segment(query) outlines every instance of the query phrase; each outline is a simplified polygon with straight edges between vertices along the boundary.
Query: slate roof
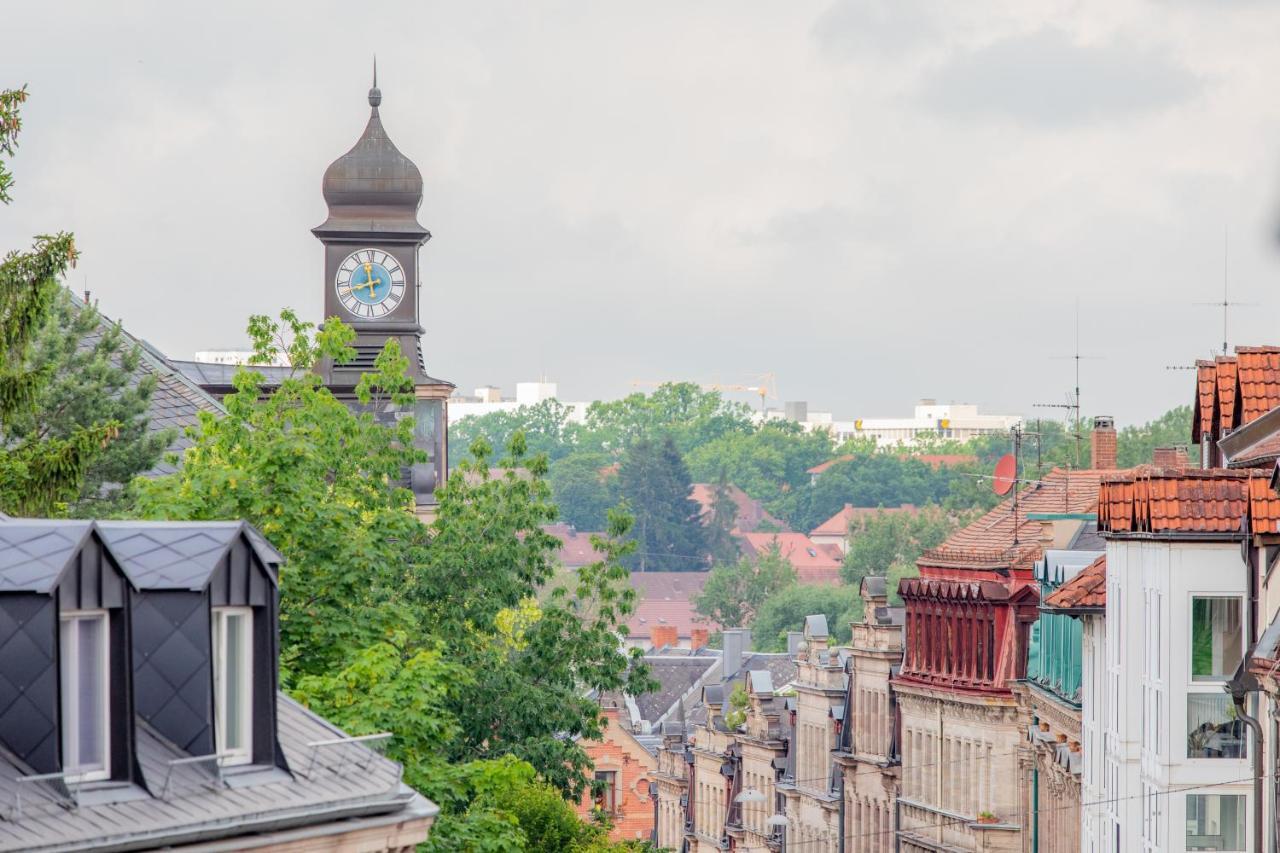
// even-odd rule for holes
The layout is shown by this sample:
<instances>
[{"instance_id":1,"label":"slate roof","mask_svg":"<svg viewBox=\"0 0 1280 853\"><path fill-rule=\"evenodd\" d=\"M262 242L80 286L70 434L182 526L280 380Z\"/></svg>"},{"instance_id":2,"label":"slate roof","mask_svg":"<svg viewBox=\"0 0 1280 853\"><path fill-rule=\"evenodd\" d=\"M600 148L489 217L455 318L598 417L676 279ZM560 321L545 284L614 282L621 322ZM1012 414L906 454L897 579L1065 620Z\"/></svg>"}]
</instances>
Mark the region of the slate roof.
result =
<instances>
[{"instance_id":1,"label":"slate roof","mask_svg":"<svg viewBox=\"0 0 1280 853\"><path fill-rule=\"evenodd\" d=\"M642 719L652 725L669 714L682 697L698 686L711 669L719 665L718 657L706 657L651 655L642 658L649 668L651 677L660 685L656 691L634 697Z\"/></svg>"},{"instance_id":2,"label":"slate roof","mask_svg":"<svg viewBox=\"0 0 1280 853\"><path fill-rule=\"evenodd\" d=\"M189 381L200 387L232 387L234 376L238 370L245 369L261 374L269 385L278 385L293 374L293 368L285 366L263 365L233 365L170 359L168 363Z\"/></svg>"},{"instance_id":3,"label":"slate roof","mask_svg":"<svg viewBox=\"0 0 1280 853\"><path fill-rule=\"evenodd\" d=\"M77 553L94 525L88 521L25 520L3 520L0 524L0 592L48 592Z\"/></svg>"},{"instance_id":4,"label":"slate roof","mask_svg":"<svg viewBox=\"0 0 1280 853\"><path fill-rule=\"evenodd\" d=\"M148 430L153 433L173 429L176 434L166 451L180 454L194 443L186 434L186 428L199 426L198 416L201 411L219 415L226 414L223 406L172 365L146 342L133 336L121 324L120 329L126 347L138 346L140 357L133 377L136 383L149 375L155 377L156 382L148 407ZM103 316L98 328L85 337L81 345L87 348L94 346L114 323ZM174 472L175 468L163 456L145 476L158 476ZM81 302L73 300L79 307Z\"/></svg>"},{"instance_id":5,"label":"slate roof","mask_svg":"<svg viewBox=\"0 0 1280 853\"><path fill-rule=\"evenodd\" d=\"M220 786L209 771L196 764L174 765L167 794L163 786L172 760L188 757L141 723L137 728L137 754L150 794L138 788L118 790L113 803L83 793L77 808L69 808L47 788L13 781L25 773L7 754L0 753L0 802L5 805L5 819L0 821L0 851L147 849L250 834L258 824L264 831L338 820L342 818L384 814L397 821L436 813L437 808L402 783L400 765L357 743L314 749L307 744L344 737L344 733L281 694L278 699L278 739L291 771L262 770ZM22 817L10 812L21 788L23 801Z\"/></svg>"},{"instance_id":6,"label":"slate roof","mask_svg":"<svg viewBox=\"0 0 1280 853\"><path fill-rule=\"evenodd\" d=\"M184 522L162 521L100 521L95 523L108 547L138 589L203 589L222 557L240 534L247 536L274 581L282 558L250 524L240 521L202 521ZM8 525L0 525L1 531Z\"/></svg>"},{"instance_id":7,"label":"slate roof","mask_svg":"<svg viewBox=\"0 0 1280 853\"><path fill-rule=\"evenodd\" d=\"M1101 484L1098 512L1099 528L1114 533L1200 533L1223 534L1280 532L1280 499L1271 488L1266 472L1251 469L1241 470L1216 469L1176 471L1138 469L1123 475L1113 475Z\"/></svg>"},{"instance_id":8,"label":"slate roof","mask_svg":"<svg viewBox=\"0 0 1280 853\"><path fill-rule=\"evenodd\" d=\"M1044 599L1043 605L1045 608L1071 611L1100 610L1105 608L1106 598L1106 554L1098 557L1088 566Z\"/></svg>"}]
</instances>

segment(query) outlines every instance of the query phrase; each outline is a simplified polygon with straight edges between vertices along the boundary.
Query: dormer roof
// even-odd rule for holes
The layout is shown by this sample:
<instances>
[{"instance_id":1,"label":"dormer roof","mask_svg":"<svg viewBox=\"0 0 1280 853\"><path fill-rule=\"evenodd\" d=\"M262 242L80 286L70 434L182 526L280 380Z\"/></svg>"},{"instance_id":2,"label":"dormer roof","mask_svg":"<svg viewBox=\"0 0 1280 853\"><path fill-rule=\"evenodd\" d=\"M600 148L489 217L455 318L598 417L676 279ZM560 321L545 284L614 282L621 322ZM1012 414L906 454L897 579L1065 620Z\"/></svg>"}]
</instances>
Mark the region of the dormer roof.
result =
<instances>
[{"instance_id":1,"label":"dormer roof","mask_svg":"<svg viewBox=\"0 0 1280 853\"><path fill-rule=\"evenodd\" d=\"M242 536L266 569L272 583L276 584L282 557L251 524L241 521L103 521L96 523L109 547L138 589L184 589L196 591L204 589L213 573L236 541Z\"/></svg>"}]
</instances>

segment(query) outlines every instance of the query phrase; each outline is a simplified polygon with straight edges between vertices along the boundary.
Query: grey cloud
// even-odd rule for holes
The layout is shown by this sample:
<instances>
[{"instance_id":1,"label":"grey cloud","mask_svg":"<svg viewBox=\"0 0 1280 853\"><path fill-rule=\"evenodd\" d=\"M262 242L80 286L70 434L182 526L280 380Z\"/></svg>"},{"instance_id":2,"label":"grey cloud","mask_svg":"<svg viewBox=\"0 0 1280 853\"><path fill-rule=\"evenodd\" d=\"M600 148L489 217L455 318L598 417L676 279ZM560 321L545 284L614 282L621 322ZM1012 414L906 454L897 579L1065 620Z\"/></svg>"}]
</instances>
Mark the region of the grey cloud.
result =
<instances>
[{"instance_id":1,"label":"grey cloud","mask_svg":"<svg viewBox=\"0 0 1280 853\"><path fill-rule=\"evenodd\" d=\"M958 55L927 77L920 92L922 102L935 113L961 118L1005 117L1030 125L1053 128L1105 119L1130 117L1170 107L1194 96L1202 85L1199 78L1164 54L1119 42L1095 46L1076 43L1060 30L1046 29L1030 35L1002 40L976 51Z\"/></svg>"},{"instance_id":2,"label":"grey cloud","mask_svg":"<svg viewBox=\"0 0 1280 853\"><path fill-rule=\"evenodd\" d=\"M819 16L813 27L813 35L820 45L831 54L846 56L868 53L895 52L924 43L937 33L937 14L941 9L941 4L927 0L840 0Z\"/></svg>"}]
</instances>

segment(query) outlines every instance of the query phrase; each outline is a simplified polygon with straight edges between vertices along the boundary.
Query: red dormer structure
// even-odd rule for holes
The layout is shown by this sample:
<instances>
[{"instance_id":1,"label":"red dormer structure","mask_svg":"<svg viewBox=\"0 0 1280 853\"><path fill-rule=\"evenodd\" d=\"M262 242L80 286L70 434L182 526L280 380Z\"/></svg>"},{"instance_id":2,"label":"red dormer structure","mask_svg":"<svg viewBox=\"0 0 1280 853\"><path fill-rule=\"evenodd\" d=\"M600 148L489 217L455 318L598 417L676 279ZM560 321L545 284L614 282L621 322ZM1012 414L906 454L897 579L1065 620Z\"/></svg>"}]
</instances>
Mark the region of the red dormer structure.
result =
<instances>
[{"instance_id":1,"label":"red dormer structure","mask_svg":"<svg viewBox=\"0 0 1280 853\"><path fill-rule=\"evenodd\" d=\"M1020 849L1028 816L1023 773L1016 758L1025 738L1025 716L1013 686L1026 676L1027 650L1032 626L1039 617L1040 592L1034 565L1047 549L1066 548L1093 529L1101 471L1055 469L918 559L919 577L902 580L898 589L906 610L903 664L892 683L901 717L902 790L899 799L899 839L904 850ZM995 816L995 823L977 821L983 812Z\"/></svg>"}]
</instances>

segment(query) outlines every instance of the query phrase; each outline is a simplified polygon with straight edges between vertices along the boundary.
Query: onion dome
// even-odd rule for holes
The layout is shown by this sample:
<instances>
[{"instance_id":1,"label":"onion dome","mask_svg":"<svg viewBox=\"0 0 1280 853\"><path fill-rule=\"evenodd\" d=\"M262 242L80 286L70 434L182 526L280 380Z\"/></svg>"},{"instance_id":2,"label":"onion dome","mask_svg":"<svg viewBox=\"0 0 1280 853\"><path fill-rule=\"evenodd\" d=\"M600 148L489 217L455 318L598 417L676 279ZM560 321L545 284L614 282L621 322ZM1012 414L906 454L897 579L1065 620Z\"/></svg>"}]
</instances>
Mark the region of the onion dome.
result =
<instances>
[{"instance_id":1,"label":"onion dome","mask_svg":"<svg viewBox=\"0 0 1280 853\"><path fill-rule=\"evenodd\" d=\"M375 69L374 83L368 94L371 115L362 135L353 147L329 166L323 178L322 191L330 212L325 223L312 231L318 235L351 232L365 233L374 232L429 237L428 232L417 222L417 212L423 197L423 179L417 166L400 152L386 134L379 115L382 94L377 86Z\"/></svg>"}]
</instances>

